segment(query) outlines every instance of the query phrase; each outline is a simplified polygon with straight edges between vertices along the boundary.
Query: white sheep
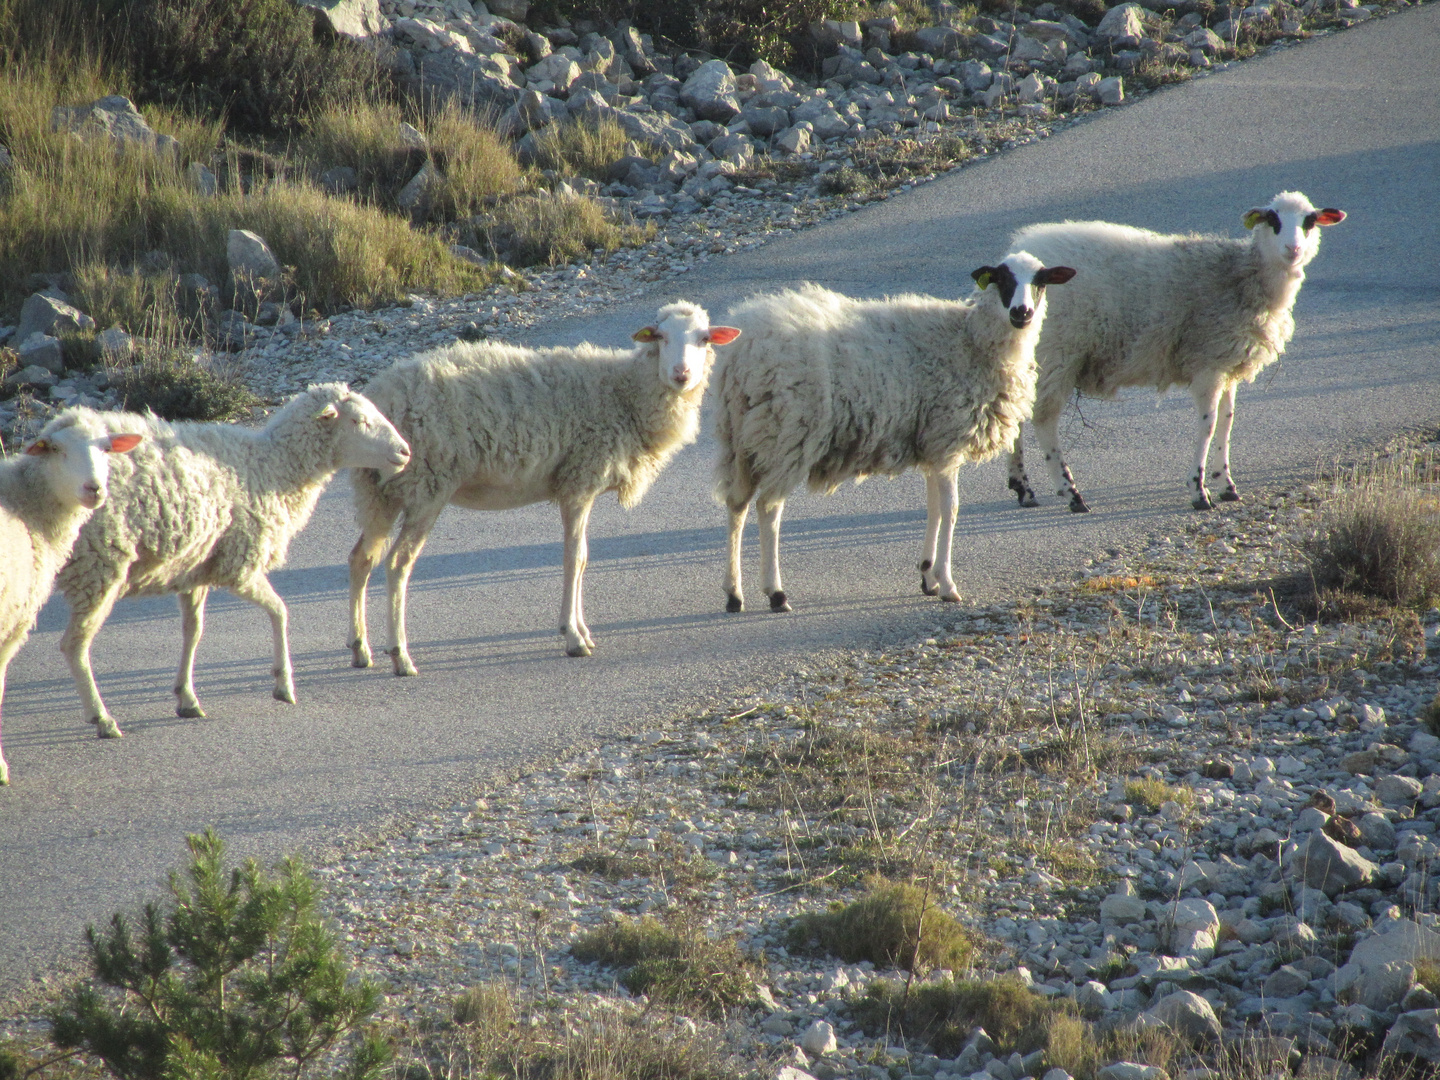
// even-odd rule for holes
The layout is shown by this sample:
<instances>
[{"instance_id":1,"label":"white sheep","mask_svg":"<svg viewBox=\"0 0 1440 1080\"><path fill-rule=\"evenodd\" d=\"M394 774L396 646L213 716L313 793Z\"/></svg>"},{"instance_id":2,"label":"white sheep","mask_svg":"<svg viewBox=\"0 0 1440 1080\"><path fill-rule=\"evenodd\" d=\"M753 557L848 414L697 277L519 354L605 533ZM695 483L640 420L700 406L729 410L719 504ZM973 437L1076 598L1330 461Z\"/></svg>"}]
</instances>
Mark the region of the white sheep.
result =
<instances>
[{"instance_id":1,"label":"white sheep","mask_svg":"<svg viewBox=\"0 0 1440 1080\"><path fill-rule=\"evenodd\" d=\"M72 407L49 420L38 437L26 445L23 454L0 463L0 707L3 699L7 667L29 634L39 610L50 593L57 572L70 553L78 532L94 509L107 500L111 454L128 452L141 440L138 434L111 435L103 421L91 411ZM9 782L8 767L0 747L0 786Z\"/></svg>"},{"instance_id":2,"label":"white sheep","mask_svg":"<svg viewBox=\"0 0 1440 1080\"><path fill-rule=\"evenodd\" d=\"M1189 386L1200 418L1189 485L1195 509L1213 508L1205 477L1211 442L1219 427L1218 466L1209 479L1224 483L1220 501L1239 500L1230 472L1229 447L1236 390L1282 353L1294 330L1292 310L1306 267L1319 250L1320 227L1340 223L1347 215L1338 209L1318 209L1300 192L1281 192L1268 205L1249 210L1243 218L1250 240L1193 235L1166 235L1101 221L1034 225L1018 231L1011 241L1045 260L1062 261L1080 271L1079 284L1057 297L1036 351L1039 373L1033 426L1050 475L1052 489L1068 499L1073 513L1089 510L1060 451L1057 429L1060 412L1074 392L1111 399L1121 387L1150 386L1162 392L1172 385ZM1022 506L1037 506L1017 433L1010 460L1009 485Z\"/></svg>"},{"instance_id":3,"label":"white sheep","mask_svg":"<svg viewBox=\"0 0 1440 1080\"><path fill-rule=\"evenodd\" d=\"M364 396L339 383L313 386L290 401L258 429L218 423L166 422L151 415L111 414L110 426L143 432L148 440L131 462L131 474L81 531L72 556L56 580L73 611L61 642L86 714L103 738L123 735L100 695L90 666L90 645L117 600L123 597L176 593L182 618L183 648L175 692L179 717L205 716L193 687L194 656L203 628L204 607L209 588L222 587L264 609L272 621L274 698L291 704L295 700L285 604L268 581L268 572L284 564L291 538L305 526L328 480L341 468L364 466L392 473L404 468L410 453L402 437Z\"/></svg>"},{"instance_id":4,"label":"white sheep","mask_svg":"<svg viewBox=\"0 0 1440 1080\"><path fill-rule=\"evenodd\" d=\"M921 570L923 593L954 601L960 597L950 572L959 465L991 457L1009 445L1031 408L1035 390L1034 348L1046 311L1045 286L1067 282L1074 272L1063 266L1048 267L1022 250L972 273L978 289L970 299L955 301L909 295L873 301L852 299L814 285L746 300L728 313L745 337L718 365L716 494L729 510L727 611L742 611L741 537L751 501L758 503L764 588L773 611L791 610L781 579L778 553L780 520L786 496L801 484L828 494L846 480L877 474L892 476L917 466L926 476L928 514Z\"/></svg>"},{"instance_id":5,"label":"white sheep","mask_svg":"<svg viewBox=\"0 0 1440 1080\"><path fill-rule=\"evenodd\" d=\"M675 453L698 434L699 411L713 358L712 346L729 343L739 332L727 327L711 327L705 309L684 301L660 307L655 323L634 333L635 346L625 351L592 346L525 348L495 343L455 344L399 362L369 384L366 391L410 442L415 456L412 469L387 482L366 469L353 472L360 537L350 557L351 637L354 667L371 664L365 614L366 586L398 518L401 525L386 560L391 655L397 677L417 674L408 650L405 617L407 584L414 564L437 517L448 504L483 510L504 510L547 500L560 506L564 540L561 628L568 656L589 656L595 644L584 618L582 581L587 559L586 526L596 497L615 490L623 508L634 506Z\"/></svg>"}]
</instances>

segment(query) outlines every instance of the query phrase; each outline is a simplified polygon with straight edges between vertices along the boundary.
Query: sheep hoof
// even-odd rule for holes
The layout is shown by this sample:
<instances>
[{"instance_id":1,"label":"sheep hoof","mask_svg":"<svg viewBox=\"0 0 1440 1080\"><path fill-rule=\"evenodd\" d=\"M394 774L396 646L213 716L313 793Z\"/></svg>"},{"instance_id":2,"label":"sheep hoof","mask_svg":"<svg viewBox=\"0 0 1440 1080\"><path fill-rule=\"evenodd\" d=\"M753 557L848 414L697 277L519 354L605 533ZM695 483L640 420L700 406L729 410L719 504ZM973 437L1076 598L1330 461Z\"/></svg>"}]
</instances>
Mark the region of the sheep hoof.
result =
<instances>
[{"instance_id":1,"label":"sheep hoof","mask_svg":"<svg viewBox=\"0 0 1440 1080\"><path fill-rule=\"evenodd\" d=\"M1016 494L1019 506L1024 507L1035 507L1039 505L1033 490L1021 480L1013 477L1008 480L1008 488Z\"/></svg>"},{"instance_id":2,"label":"sheep hoof","mask_svg":"<svg viewBox=\"0 0 1440 1080\"><path fill-rule=\"evenodd\" d=\"M940 595L940 599L945 602L954 603L958 603L962 599L957 587L951 586L952 587Z\"/></svg>"},{"instance_id":3,"label":"sheep hoof","mask_svg":"<svg viewBox=\"0 0 1440 1080\"><path fill-rule=\"evenodd\" d=\"M1215 505L1208 496L1202 496L1192 501L1192 507L1197 511L1206 511L1214 509Z\"/></svg>"},{"instance_id":4,"label":"sheep hoof","mask_svg":"<svg viewBox=\"0 0 1440 1080\"><path fill-rule=\"evenodd\" d=\"M744 608L742 598L731 592L727 597L726 605L725 609L727 613L737 613L742 612Z\"/></svg>"},{"instance_id":5,"label":"sheep hoof","mask_svg":"<svg viewBox=\"0 0 1440 1080\"><path fill-rule=\"evenodd\" d=\"M272 695L274 699L283 703L292 704L296 704L296 698L293 689L276 687Z\"/></svg>"},{"instance_id":6,"label":"sheep hoof","mask_svg":"<svg viewBox=\"0 0 1440 1080\"><path fill-rule=\"evenodd\" d=\"M418 675L418 671L408 655L401 652L398 647L387 650L392 659L394 668L395 677L405 677Z\"/></svg>"},{"instance_id":7,"label":"sheep hoof","mask_svg":"<svg viewBox=\"0 0 1440 1080\"><path fill-rule=\"evenodd\" d=\"M1069 503L1069 508L1072 513L1089 513L1089 508L1082 497L1078 492L1074 492Z\"/></svg>"},{"instance_id":8,"label":"sheep hoof","mask_svg":"<svg viewBox=\"0 0 1440 1080\"><path fill-rule=\"evenodd\" d=\"M184 705L176 707L176 715L181 718L190 719L207 718L203 710L199 705L191 706Z\"/></svg>"},{"instance_id":9,"label":"sheep hoof","mask_svg":"<svg viewBox=\"0 0 1440 1080\"><path fill-rule=\"evenodd\" d=\"M576 645L568 647L565 654L570 657L587 657L593 654L591 647L583 643L580 643Z\"/></svg>"},{"instance_id":10,"label":"sheep hoof","mask_svg":"<svg viewBox=\"0 0 1440 1080\"><path fill-rule=\"evenodd\" d=\"M1221 493L1220 500L1224 502L1237 502L1241 501L1239 493L1233 486L1229 486Z\"/></svg>"},{"instance_id":11,"label":"sheep hoof","mask_svg":"<svg viewBox=\"0 0 1440 1080\"><path fill-rule=\"evenodd\" d=\"M369 668L372 664L372 656L368 645L358 640L351 643L352 655L352 667L359 668Z\"/></svg>"},{"instance_id":12,"label":"sheep hoof","mask_svg":"<svg viewBox=\"0 0 1440 1080\"><path fill-rule=\"evenodd\" d=\"M0 760L0 786L7 786L9 783L9 774L7 764L2 760Z\"/></svg>"},{"instance_id":13,"label":"sheep hoof","mask_svg":"<svg viewBox=\"0 0 1440 1080\"><path fill-rule=\"evenodd\" d=\"M792 608L783 590L777 590L769 595L770 608L772 612L791 612Z\"/></svg>"},{"instance_id":14,"label":"sheep hoof","mask_svg":"<svg viewBox=\"0 0 1440 1080\"><path fill-rule=\"evenodd\" d=\"M124 733L112 717L106 716L91 717L91 722L97 725L97 737L104 739L114 739L124 737Z\"/></svg>"}]
</instances>

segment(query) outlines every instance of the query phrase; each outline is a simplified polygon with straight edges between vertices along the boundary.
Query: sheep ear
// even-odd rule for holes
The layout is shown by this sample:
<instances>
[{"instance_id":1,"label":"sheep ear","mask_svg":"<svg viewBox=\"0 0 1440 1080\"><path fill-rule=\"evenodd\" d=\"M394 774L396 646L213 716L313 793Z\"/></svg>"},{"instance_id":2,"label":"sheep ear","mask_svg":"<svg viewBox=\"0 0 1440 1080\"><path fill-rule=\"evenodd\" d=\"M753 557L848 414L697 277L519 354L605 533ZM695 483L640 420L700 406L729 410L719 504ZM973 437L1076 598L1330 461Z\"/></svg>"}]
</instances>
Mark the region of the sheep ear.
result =
<instances>
[{"instance_id":1,"label":"sheep ear","mask_svg":"<svg viewBox=\"0 0 1440 1080\"><path fill-rule=\"evenodd\" d=\"M979 288L983 290L987 288L991 282L991 278L995 271L995 267L983 266L973 271L971 275Z\"/></svg>"},{"instance_id":2,"label":"sheep ear","mask_svg":"<svg viewBox=\"0 0 1440 1080\"><path fill-rule=\"evenodd\" d=\"M314 415L314 419L321 420L329 420L338 418L338 409L334 403L329 403Z\"/></svg>"},{"instance_id":3,"label":"sheep ear","mask_svg":"<svg viewBox=\"0 0 1440 1080\"><path fill-rule=\"evenodd\" d=\"M1243 220L1244 225L1247 230L1253 230L1257 225L1266 220L1270 211L1268 208L1256 208L1249 211L1244 215Z\"/></svg>"},{"instance_id":4,"label":"sheep ear","mask_svg":"<svg viewBox=\"0 0 1440 1080\"><path fill-rule=\"evenodd\" d=\"M1053 285L1065 283L1075 276L1077 270L1064 266L1041 268L1036 274L1033 280L1038 285Z\"/></svg>"},{"instance_id":5,"label":"sheep ear","mask_svg":"<svg viewBox=\"0 0 1440 1080\"><path fill-rule=\"evenodd\" d=\"M646 343L659 340L660 336L656 327L652 326L647 326L635 332L632 336L632 340L639 342Z\"/></svg>"},{"instance_id":6,"label":"sheep ear","mask_svg":"<svg viewBox=\"0 0 1440 1080\"><path fill-rule=\"evenodd\" d=\"M52 452L53 446L45 439L39 438L27 446L23 452L29 455L40 456Z\"/></svg>"},{"instance_id":7,"label":"sheep ear","mask_svg":"<svg viewBox=\"0 0 1440 1080\"><path fill-rule=\"evenodd\" d=\"M142 434L124 433L111 436L107 452L116 453L126 453L136 447L143 439Z\"/></svg>"},{"instance_id":8,"label":"sheep ear","mask_svg":"<svg viewBox=\"0 0 1440 1080\"><path fill-rule=\"evenodd\" d=\"M1347 216L1346 212L1336 209L1330 208L1326 208L1319 211L1316 216L1316 223L1322 226L1334 225L1343 221Z\"/></svg>"},{"instance_id":9,"label":"sheep ear","mask_svg":"<svg viewBox=\"0 0 1440 1080\"><path fill-rule=\"evenodd\" d=\"M741 333L740 329L726 326L713 326L709 329L707 341L715 345L725 345L735 340Z\"/></svg>"}]
</instances>

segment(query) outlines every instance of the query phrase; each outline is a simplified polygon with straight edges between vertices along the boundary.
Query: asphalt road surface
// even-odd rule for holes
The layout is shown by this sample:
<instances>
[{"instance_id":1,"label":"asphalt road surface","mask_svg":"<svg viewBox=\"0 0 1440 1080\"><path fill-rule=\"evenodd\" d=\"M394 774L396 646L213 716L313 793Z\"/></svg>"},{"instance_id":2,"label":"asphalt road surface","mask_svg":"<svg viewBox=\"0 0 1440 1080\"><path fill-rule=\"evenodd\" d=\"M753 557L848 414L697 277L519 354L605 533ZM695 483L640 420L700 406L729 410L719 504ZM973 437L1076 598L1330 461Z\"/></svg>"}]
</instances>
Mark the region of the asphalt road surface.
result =
<instances>
[{"instance_id":1,"label":"asphalt road surface","mask_svg":"<svg viewBox=\"0 0 1440 1080\"><path fill-rule=\"evenodd\" d=\"M947 607L919 594L916 566L925 516L919 476L848 487L829 499L799 493L788 505L781 552L794 614L722 614L723 512L709 498L713 444L707 435L680 456L637 509L626 514L607 496L592 517L587 609L599 647L593 659L565 659L558 634L559 516L548 504L498 515L448 510L418 564L411 588L411 645L421 677L395 680L386 666L352 671L346 646L346 557L354 538L347 480L337 480L273 582L290 605L299 705L271 701L268 620L224 594L213 597L196 680L209 720L177 720L171 691L181 636L172 600L122 601L99 637L93 658L102 690L128 737L100 742L85 722L56 645L66 608L54 599L10 671L3 732L14 784L0 793L0 999L79 956L82 927L159 890L188 833L216 825L238 855L317 850L406 814L460 801L507 766L632 726L649 726L839 648L866 647L945 623ZM684 294L718 314L748 292L810 279L861 296L913 290L954 297L969 292L969 270L1003 256L1010 231L1038 220L1101 218L1154 228L1241 234L1240 214L1287 188L1351 215L1327 234L1297 305L1298 332L1283 360L1240 394L1233 460L1240 489L1306 480L1319 463L1399 429L1433 427L1440 418L1440 141L1440 5L1432 4L1172 89L808 232L702 267L684 280ZM1189 395L1134 392L1113 403L1091 403L1066 444L1093 513L1071 516L1057 498L1029 511L1014 506L1000 461L962 472L956 578L968 601L987 603L1063 573L1114 542L1176 530L1192 517L1185 488L1193 422ZM534 334L536 342L622 342L673 294L652 293L596 318L549 323ZM760 594L752 522L746 570L752 600ZM384 643L383 609L372 588L371 635Z\"/></svg>"}]
</instances>

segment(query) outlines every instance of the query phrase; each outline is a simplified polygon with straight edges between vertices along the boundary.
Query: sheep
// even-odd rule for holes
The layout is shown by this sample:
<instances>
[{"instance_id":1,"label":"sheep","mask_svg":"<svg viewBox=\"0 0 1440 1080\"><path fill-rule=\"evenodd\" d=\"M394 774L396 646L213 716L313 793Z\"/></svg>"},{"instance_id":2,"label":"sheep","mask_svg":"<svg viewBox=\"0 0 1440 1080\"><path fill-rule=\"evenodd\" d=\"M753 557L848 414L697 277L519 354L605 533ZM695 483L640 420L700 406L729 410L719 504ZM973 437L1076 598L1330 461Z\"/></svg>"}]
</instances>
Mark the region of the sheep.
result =
<instances>
[{"instance_id":1,"label":"sheep","mask_svg":"<svg viewBox=\"0 0 1440 1080\"><path fill-rule=\"evenodd\" d=\"M105 739L123 735L101 697L90 666L90 645L118 598L176 593L182 619L183 647L176 687L178 717L205 717L193 684L194 655L202 632L205 601L211 587L222 587L262 608L271 617L275 700L294 704L295 694L287 637L288 612L266 575L284 563L291 538L305 526L329 478L341 468L364 466L394 474L406 466L410 452L401 436L364 396L339 383L315 385L291 400L258 429L218 423L166 422L151 415L115 414L111 423L146 434L145 450L135 456L127 483L86 524L56 582L73 611L60 641L87 718Z\"/></svg>"},{"instance_id":2,"label":"sheep","mask_svg":"<svg viewBox=\"0 0 1440 1080\"><path fill-rule=\"evenodd\" d=\"M791 611L779 568L779 524L786 496L803 482L829 495L846 479L861 480L870 474L895 476L914 465L926 475L927 525L920 571L922 592L956 602L960 595L951 575L951 548L957 499L956 478L962 462L988 459L1007 446L1030 411L1035 391L1034 347L1046 312L1045 286L1068 282L1074 271L1062 266L1048 267L1019 250L995 266L983 266L971 273L977 287L972 298L953 301L909 294L876 301L855 300L811 284L794 291L751 297L728 312L745 337L718 365L716 496L729 510L726 611L742 612L741 536L751 502L758 503L764 587L772 612Z\"/></svg>"},{"instance_id":3,"label":"sheep","mask_svg":"<svg viewBox=\"0 0 1440 1080\"><path fill-rule=\"evenodd\" d=\"M27 638L39 610L50 593L57 572L69 554L83 523L107 498L111 454L127 453L142 440L137 434L111 434L95 412L72 407L52 418L18 457L0 463L0 708L3 702L7 666ZM9 770L0 746L0 785L9 784Z\"/></svg>"},{"instance_id":4,"label":"sheep","mask_svg":"<svg viewBox=\"0 0 1440 1080\"><path fill-rule=\"evenodd\" d=\"M1052 489L1068 499L1071 512L1089 511L1060 450L1057 431L1059 413L1074 392L1111 399L1121 387L1152 386L1162 393L1171 385L1189 386L1200 418L1188 488L1197 511L1214 508L1204 475L1218 419L1218 466L1209 479L1223 483L1220 502L1240 499L1230 473L1229 448L1236 389L1277 358L1294 332L1292 309L1304 278L1304 268L1318 252L1320 228L1342 222L1347 214L1334 208L1318 209L1300 192L1281 192L1268 205L1247 211L1243 218L1250 240L1193 235L1166 235L1101 221L1034 225L1018 231L1011 240L1044 260L1061 260L1081 270L1081 284L1056 299L1035 354L1040 368L1033 426L1050 475ZM1010 459L1008 485L1023 506L1039 505L1022 461L1021 435L1017 433Z\"/></svg>"},{"instance_id":5,"label":"sheep","mask_svg":"<svg viewBox=\"0 0 1440 1080\"><path fill-rule=\"evenodd\" d=\"M351 645L355 668L372 664L365 617L366 586L398 518L401 526L386 559L391 655L397 677L418 673L408 650L405 616L408 579L430 531L447 503L479 510L504 510L547 500L560 506L564 543L561 631L568 657L589 656L596 645L584 619L582 581L587 559L586 527L593 502L604 491L616 491L622 508L634 507L673 455L697 436L700 408L716 346L730 343L739 331L712 325L704 308L682 301L660 307L654 324L637 331L628 351L586 345L527 349L498 343L458 343L401 361L369 383L368 393L411 442L416 461L410 470L387 482L366 469L352 472L360 536L350 557Z\"/></svg>"}]
</instances>

